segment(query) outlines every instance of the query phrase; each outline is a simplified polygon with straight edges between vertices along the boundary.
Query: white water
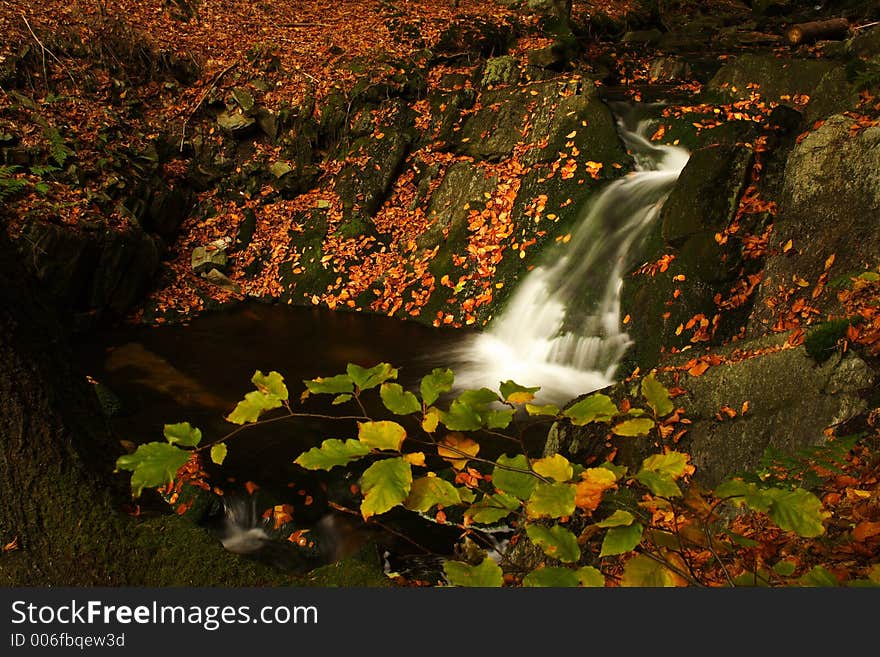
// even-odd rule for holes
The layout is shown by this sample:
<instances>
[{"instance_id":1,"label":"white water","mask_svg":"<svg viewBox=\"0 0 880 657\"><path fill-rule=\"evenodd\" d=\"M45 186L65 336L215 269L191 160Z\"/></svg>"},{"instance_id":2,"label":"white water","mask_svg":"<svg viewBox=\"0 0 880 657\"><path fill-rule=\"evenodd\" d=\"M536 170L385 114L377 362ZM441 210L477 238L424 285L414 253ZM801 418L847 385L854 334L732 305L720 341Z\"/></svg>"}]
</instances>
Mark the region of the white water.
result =
<instances>
[{"instance_id":1,"label":"white water","mask_svg":"<svg viewBox=\"0 0 880 657\"><path fill-rule=\"evenodd\" d=\"M620 135L637 163L637 171L610 184L585 210L568 245L551 247L544 264L531 271L522 281L502 314L493 321L490 329L465 344L457 354L456 385L467 389L484 386L496 389L500 382L510 379L522 385L541 386L538 401L559 403L612 383L621 358L631 343L622 326L620 315L620 293L632 246L637 245L651 226L690 154L682 148L652 144L643 134L646 126L640 124L634 132L621 126Z\"/></svg>"}]
</instances>

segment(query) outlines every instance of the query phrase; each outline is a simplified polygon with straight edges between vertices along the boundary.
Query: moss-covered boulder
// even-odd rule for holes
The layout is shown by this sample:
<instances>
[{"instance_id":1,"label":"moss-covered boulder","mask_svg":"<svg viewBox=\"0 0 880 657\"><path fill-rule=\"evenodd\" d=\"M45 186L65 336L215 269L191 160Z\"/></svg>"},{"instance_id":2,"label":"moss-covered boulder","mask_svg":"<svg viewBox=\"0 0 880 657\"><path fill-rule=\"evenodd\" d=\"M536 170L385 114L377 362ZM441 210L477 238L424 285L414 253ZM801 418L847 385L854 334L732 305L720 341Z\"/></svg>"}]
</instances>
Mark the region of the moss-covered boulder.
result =
<instances>
[{"instance_id":1,"label":"moss-covered boulder","mask_svg":"<svg viewBox=\"0 0 880 657\"><path fill-rule=\"evenodd\" d=\"M402 100L391 100L381 106L377 111L382 120L372 133L355 141L349 151L349 158L354 161L342 169L335 181L335 190L342 202L344 221L358 220L365 221L372 217L384 201L406 158L410 145L415 137L414 126L415 113Z\"/></svg>"},{"instance_id":2,"label":"moss-covered boulder","mask_svg":"<svg viewBox=\"0 0 880 657\"><path fill-rule=\"evenodd\" d=\"M674 400L690 423L681 427L688 429L673 448L689 453L696 468L695 480L710 487L727 476L756 468L767 447L789 453L823 442L825 428L853 418L868 407L862 396L873 386L875 374L862 359L853 354L837 354L818 366L803 347L787 348L787 335L776 335L713 350L724 361L696 376L681 372L659 372L658 379L668 387L677 386L685 392ZM550 432L545 454L562 453L581 461L590 456L606 456L610 446L617 449L616 461L636 469L642 459L662 449L663 442L655 436L630 438L610 437L607 425L597 424L575 427L566 422L556 424ZM603 391L618 403L627 397L639 404L637 384L621 383ZM670 360L670 365L683 366L691 354L682 354ZM733 417L722 408L734 411Z\"/></svg>"},{"instance_id":3,"label":"moss-covered boulder","mask_svg":"<svg viewBox=\"0 0 880 657\"><path fill-rule=\"evenodd\" d=\"M794 303L800 298L823 315L837 310L836 290L819 284L821 278L826 283L875 268L880 260L880 235L877 230L877 218L880 214L880 128L874 127L852 133L853 119L837 114L830 118L818 129L808 135L789 155L785 168L779 215L774 223L773 243L777 247L767 259L765 274L749 327L753 335L766 331L779 319L775 312ZM779 294L789 292L788 303L781 306L774 302ZM790 239L791 248L782 248Z\"/></svg>"},{"instance_id":4,"label":"moss-covered boulder","mask_svg":"<svg viewBox=\"0 0 880 657\"><path fill-rule=\"evenodd\" d=\"M641 268L625 277L621 294L621 312L631 318L626 328L633 342L624 365L626 371L635 367L648 368L656 365L664 352L685 347L693 341L720 340L725 336L716 332L700 331L699 322L688 328L689 321L701 314L709 322L716 313L715 295L719 293L726 294L739 269L738 245L731 242L721 245L714 237L731 222L747 180L747 175L752 158L751 150L743 146L719 145L698 150L693 153L663 207L657 225L642 245L636 260L639 265L667 259L665 266L647 270Z\"/></svg>"},{"instance_id":5,"label":"moss-covered boulder","mask_svg":"<svg viewBox=\"0 0 880 657\"><path fill-rule=\"evenodd\" d=\"M792 105L797 105L795 98L812 97L823 78L837 69L833 75L838 75L841 68L837 62L815 59L797 59L789 57L779 57L772 54L754 53L745 53L726 64L716 73L707 86L707 98L727 101L748 99L755 93L759 94L764 101Z\"/></svg>"},{"instance_id":6,"label":"moss-covered boulder","mask_svg":"<svg viewBox=\"0 0 880 657\"><path fill-rule=\"evenodd\" d=\"M84 328L123 316L147 289L159 266L159 249L155 240L135 224L120 229L108 228L98 219L94 224L79 228L34 221L25 226L17 243L22 252L22 261L26 263L64 313L72 313L78 318L77 326Z\"/></svg>"}]
</instances>

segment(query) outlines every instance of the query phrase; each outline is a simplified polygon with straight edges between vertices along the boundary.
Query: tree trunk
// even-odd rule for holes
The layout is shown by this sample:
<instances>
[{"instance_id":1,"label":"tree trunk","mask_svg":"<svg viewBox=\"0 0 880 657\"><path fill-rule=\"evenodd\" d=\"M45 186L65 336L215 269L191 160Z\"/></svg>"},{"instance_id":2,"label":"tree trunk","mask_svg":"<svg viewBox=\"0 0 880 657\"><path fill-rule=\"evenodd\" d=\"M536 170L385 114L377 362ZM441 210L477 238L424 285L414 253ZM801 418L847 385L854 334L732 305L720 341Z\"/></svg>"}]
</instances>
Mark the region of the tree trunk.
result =
<instances>
[{"instance_id":1,"label":"tree trunk","mask_svg":"<svg viewBox=\"0 0 880 657\"><path fill-rule=\"evenodd\" d=\"M69 585L259 585L292 583L291 575L226 552L207 532L173 516L146 520L130 518L118 511L118 502L126 498L119 476L115 495L111 469L120 450L113 443L91 387L72 364L72 356L59 323L46 303L41 302L38 288L18 263L17 253L0 224L0 548L0 586Z\"/></svg>"}]
</instances>

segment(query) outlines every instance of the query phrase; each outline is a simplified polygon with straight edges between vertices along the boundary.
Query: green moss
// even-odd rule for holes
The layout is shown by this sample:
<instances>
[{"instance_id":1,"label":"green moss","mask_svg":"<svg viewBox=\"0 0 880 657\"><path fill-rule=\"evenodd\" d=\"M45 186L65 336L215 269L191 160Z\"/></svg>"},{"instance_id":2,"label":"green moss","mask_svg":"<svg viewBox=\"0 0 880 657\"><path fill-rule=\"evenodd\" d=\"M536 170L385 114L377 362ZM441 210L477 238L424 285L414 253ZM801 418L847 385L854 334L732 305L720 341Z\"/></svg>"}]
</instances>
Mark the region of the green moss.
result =
<instances>
[{"instance_id":1,"label":"green moss","mask_svg":"<svg viewBox=\"0 0 880 657\"><path fill-rule=\"evenodd\" d=\"M858 322L861 318L846 318L829 321L818 325L809 331L805 339L804 345L808 355L818 363L824 363L838 348L838 343L846 336L847 330L850 326Z\"/></svg>"}]
</instances>

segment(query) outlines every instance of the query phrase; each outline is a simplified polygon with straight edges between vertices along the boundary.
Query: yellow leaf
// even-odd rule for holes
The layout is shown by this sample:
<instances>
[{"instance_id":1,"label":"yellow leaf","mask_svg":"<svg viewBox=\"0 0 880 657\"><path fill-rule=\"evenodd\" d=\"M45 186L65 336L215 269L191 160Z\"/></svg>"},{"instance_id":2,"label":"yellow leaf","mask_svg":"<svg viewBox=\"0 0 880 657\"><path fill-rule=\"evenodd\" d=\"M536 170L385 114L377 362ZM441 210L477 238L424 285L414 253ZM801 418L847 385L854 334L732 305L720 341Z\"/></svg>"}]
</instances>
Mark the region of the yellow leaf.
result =
<instances>
[{"instance_id":1,"label":"yellow leaf","mask_svg":"<svg viewBox=\"0 0 880 657\"><path fill-rule=\"evenodd\" d=\"M425 454L422 452L416 452L414 453L410 453L403 455L403 459L412 465L421 466L425 466Z\"/></svg>"},{"instance_id":2,"label":"yellow leaf","mask_svg":"<svg viewBox=\"0 0 880 657\"><path fill-rule=\"evenodd\" d=\"M576 488L575 503L577 507L587 511L592 511L596 509L601 502L604 491L614 487L616 483L616 475L610 470L600 467L598 468L588 468L581 473L581 482L577 484Z\"/></svg>"},{"instance_id":3,"label":"yellow leaf","mask_svg":"<svg viewBox=\"0 0 880 657\"><path fill-rule=\"evenodd\" d=\"M576 136L577 132L578 131L574 130L565 136L568 139L574 138Z\"/></svg>"},{"instance_id":4,"label":"yellow leaf","mask_svg":"<svg viewBox=\"0 0 880 657\"><path fill-rule=\"evenodd\" d=\"M439 410L435 407L430 407L425 414L422 424L422 429L428 433L433 433L439 424L440 416Z\"/></svg>"},{"instance_id":5,"label":"yellow leaf","mask_svg":"<svg viewBox=\"0 0 880 657\"><path fill-rule=\"evenodd\" d=\"M532 469L539 474L543 476L554 480L558 482L564 482L569 480L573 475L573 469L569 461L563 456L558 453L552 456L536 460L532 465Z\"/></svg>"},{"instance_id":6,"label":"yellow leaf","mask_svg":"<svg viewBox=\"0 0 880 657\"><path fill-rule=\"evenodd\" d=\"M463 434L459 432L453 432L446 435L442 442L438 447L438 455L449 462L455 470L462 470L466 465L469 457L476 456L480 449L480 445Z\"/></svg>"},{"instance_id":7,"label":"yellow leaf","mask_svg":"<svg viewBox=\"0 0 880 657\"><path fill-rule=\"evenodd\" d=\"M508 396L507 401L514 404L521 404L529 402L534 399L534 394L530 392L526 391L521 391L512 393Z\"/></svg>"}]
</instances>

